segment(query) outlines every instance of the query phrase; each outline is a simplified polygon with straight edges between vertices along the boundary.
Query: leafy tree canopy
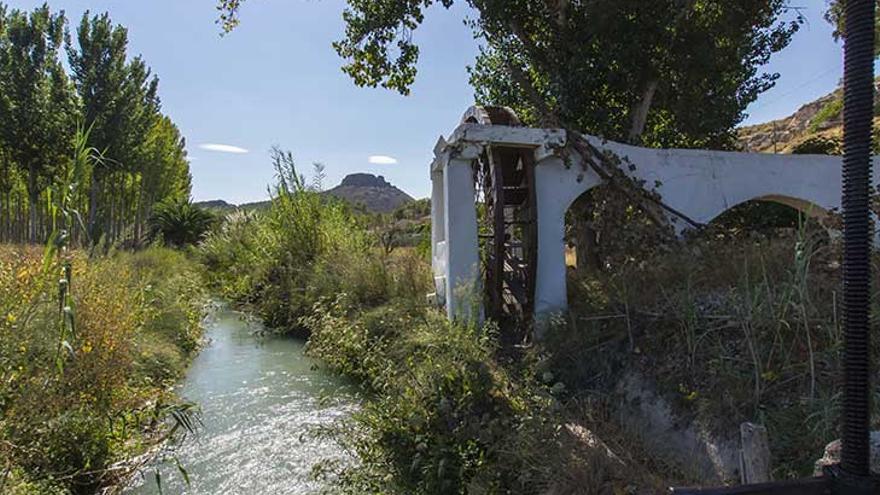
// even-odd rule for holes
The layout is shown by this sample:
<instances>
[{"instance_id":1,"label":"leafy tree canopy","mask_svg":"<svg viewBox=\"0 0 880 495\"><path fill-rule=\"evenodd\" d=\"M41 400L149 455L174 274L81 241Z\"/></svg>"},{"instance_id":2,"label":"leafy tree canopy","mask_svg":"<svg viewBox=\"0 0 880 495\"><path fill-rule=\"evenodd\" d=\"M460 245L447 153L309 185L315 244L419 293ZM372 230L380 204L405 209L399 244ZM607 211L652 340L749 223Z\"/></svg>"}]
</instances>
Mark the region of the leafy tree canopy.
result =
<instances>
[{"instance_id":1,"label":"leafy tree canopy","mask_svg":"<svg viewBox=\"0 0 880 495\"><path fill-rule=\"evenodd\" d=\"M86 220L86 232L75 233L96 243L103 237L112 242L126 235L139 240L155 203L188 198L191 182L184 141L177 127L161 113L157 80L141 57L129 57L127 29L112 22L108 14L95 15L85 12L74 35L68 29L64 11L54 12L45 4L30 12L9 8L0 0L0 171L0 241L37 241L47 235L51 220L47 207L53 196L49 188L58 187L69 164L76 128L88 129L88 146L95 149L102 159L80 170L70 183L77 191L71 195L72 207ZM60 59L66 54L70 69L69 76Z\"/></svg>"},{"instance_id":2,"label":"leafy tree canopy","mask_svg":"<svg viewBox=\"0 0 880 495\"><path fill-rule=\"evenodd\" d=\"M839 40L845 37L845 17L844 13L846 0L832 0L825 15L826 20L834 26L834 30L833 35L835 40ZM875 13L875 29L880 33L880 8ZM880 36L875 36L875 56L880 57Z\"/></svg>"},{"instance_id":3,"label":"leafy tree canopy","mask_svg":"<svg viewBox=\"0 0 880 495\"><path fill-rule=\"evenodd\" d=\"M474 11L471 23L476 37L482 41L482 51L470 73L479 103L511 105L528 124L562 125L609 138L657 146L730 147L734 141L733 128L743 119L745 107L773 85L778 75L759 73L759 67L769 60L770 55L786 47L802 20L795 10L788 21L781 20L788 8L786 0L745 0L734 2L718 0L545 0L462 0ZM361 86L382 86L408 95L416 76L419 51L413 35L434 3L450 8L455 0L349 0L343 18L346 25L344 38L333 45L346 62L342 69ZM242 0L221 0L223 27L233 28Z\"/></svg>"}]
</instances>

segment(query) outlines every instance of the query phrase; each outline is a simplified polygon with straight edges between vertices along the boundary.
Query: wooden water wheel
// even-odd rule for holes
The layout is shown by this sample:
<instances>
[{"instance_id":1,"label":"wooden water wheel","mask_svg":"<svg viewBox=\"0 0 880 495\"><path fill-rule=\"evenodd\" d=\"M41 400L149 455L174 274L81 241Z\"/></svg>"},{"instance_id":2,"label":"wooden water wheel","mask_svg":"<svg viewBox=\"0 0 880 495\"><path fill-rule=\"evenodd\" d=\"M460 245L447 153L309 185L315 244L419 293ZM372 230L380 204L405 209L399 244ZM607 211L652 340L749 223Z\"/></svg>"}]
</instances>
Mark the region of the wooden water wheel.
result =
<instances>
[{"instance_id":1,"label":"wooden water wheel","mask_svg":"<svg viewBox=\"0 0 880 495\"><path fill-rule=\"evenodd\" d=\"M476 201L478 210L485 313L487 317L499 323L508 335L521 341L528 336L534 310L536 256L537 252L537 234L534 162L534 150L530 148L489 144L475 166ZM465 114L464 122L492 125L517 126L521 125L513 111L505 107L474 107Z\"/></svg>"}]
</instances>

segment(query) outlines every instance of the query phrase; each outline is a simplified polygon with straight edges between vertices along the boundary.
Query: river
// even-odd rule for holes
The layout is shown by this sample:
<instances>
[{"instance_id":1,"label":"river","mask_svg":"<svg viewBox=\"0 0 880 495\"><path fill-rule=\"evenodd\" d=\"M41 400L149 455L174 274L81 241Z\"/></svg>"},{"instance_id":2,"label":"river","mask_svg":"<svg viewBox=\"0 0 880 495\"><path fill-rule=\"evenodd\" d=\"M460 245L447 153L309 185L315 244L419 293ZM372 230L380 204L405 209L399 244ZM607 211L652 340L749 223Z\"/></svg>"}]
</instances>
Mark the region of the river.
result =
<instances>
[{"instance_id":1,"label":"river","mask_svg":"<svg viewBox=\"0 0 880 495\"><path fill-rule=\"evenodd\" d=\"M261 338L254 333L262 329L259 323L238 312L220 307L205 320L205 329L208 342L191 365L179 392L182 397L201 405L203 426L196 437L188 439L178 450L178 457L191 479L188 486L172 463L160 468L163 494L253 494L266 495L311 493L321 486L309 476L315 463L326 459L345 459L339 447L331 441L311 434L316 426L328 425L352 411L355 401L352 390L335 377L315 367L315 361L304 355L304 343L297 339L270 336ZM154 474L155 468L144 472L144 479L126 493L142 495L159 493Z\"/></svg>"}]
</instances>

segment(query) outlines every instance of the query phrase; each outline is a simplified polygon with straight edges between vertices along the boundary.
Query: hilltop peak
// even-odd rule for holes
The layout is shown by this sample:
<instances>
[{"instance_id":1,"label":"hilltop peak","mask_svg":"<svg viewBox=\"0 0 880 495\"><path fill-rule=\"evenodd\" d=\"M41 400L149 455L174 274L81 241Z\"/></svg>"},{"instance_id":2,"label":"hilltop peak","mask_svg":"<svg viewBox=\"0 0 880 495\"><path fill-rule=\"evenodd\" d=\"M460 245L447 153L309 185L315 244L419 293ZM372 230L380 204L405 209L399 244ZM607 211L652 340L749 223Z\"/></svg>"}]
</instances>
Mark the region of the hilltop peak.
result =
<instances>
[{"instance_id":1,"label":"hilltop peak","mask_svg":"<svg viewBox=\"0 0 880 495\"><path fill-rule=\"evenodd\" d=\"M351 203L363 206L367 211L387 213L392 211L404 204L414 200L410 196L385 180L383 176L378 176L368 173L354 173L346 176L339 185L327 192L327 194L343 199Z\"/></svg>"},{"instance_id":2,"label":"hilltop peak","mask_svg":"<svg viewBox=\"0 0 880 495\"><path fill-rule=\"evenodd\" d=\"M395 187L386 181L384 177L380 175L378 176L368 173L353 173L344 177L340 185L342 186L365 187L369 187L390 188Z\"/></svg>"}]
</instances>

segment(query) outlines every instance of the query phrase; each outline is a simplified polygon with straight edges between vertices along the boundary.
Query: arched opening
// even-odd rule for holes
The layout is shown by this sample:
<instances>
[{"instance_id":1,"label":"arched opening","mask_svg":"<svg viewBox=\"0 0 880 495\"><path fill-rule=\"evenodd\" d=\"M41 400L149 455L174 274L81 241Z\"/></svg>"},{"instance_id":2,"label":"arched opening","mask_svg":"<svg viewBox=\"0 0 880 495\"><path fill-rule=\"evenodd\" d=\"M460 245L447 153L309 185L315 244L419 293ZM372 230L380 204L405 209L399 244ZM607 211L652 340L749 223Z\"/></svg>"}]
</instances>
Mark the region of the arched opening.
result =
<instances>
[{"instance_id":1,"label":"arched opening","mask_svg":"<svg viewBox=\"0 0 880 495\"><path fill-rule=\"evenodd\" d=\"M645 210L648 205L619 189L605 184L600 184L584 192L572 202L565 214L565 258L567 269L567 292L570 309L577 313L587 313L597 310L594 299L603 297L595 289L608 283L608 279L625 270L628 265L640 263L666 247L673 238L670 225L657 225L654 220L658 215L650 215Z\"/></svg>"},{"instance_id":2,"label":"arched opening","mask_svg":"<svg viewBox=\"0 0 880 495\"><path fill-rule=\"evenodd\" d=\"M800 230L827 232L835 230L835 217L828 211L806 200L780 195L767 195L740 203L722 212L708 223L710 234L727 238L738 238L758 235L773 238L790 236Z\"/></svg>"},{"instance_id":3,"label":"arched opening","mask_svg":"<svg viewBox=\"0 0 880 495\"><path fill-rule=\"evenodd\" d=\"M655 245L662 243L670 237L669 225L657 225L645 210L645 204L636 200L625 192L604 184L600 184L584 192L573 201L565 213L566 265L578 271L613 269L643 255Z\"/></svg>"}]
</instances>

